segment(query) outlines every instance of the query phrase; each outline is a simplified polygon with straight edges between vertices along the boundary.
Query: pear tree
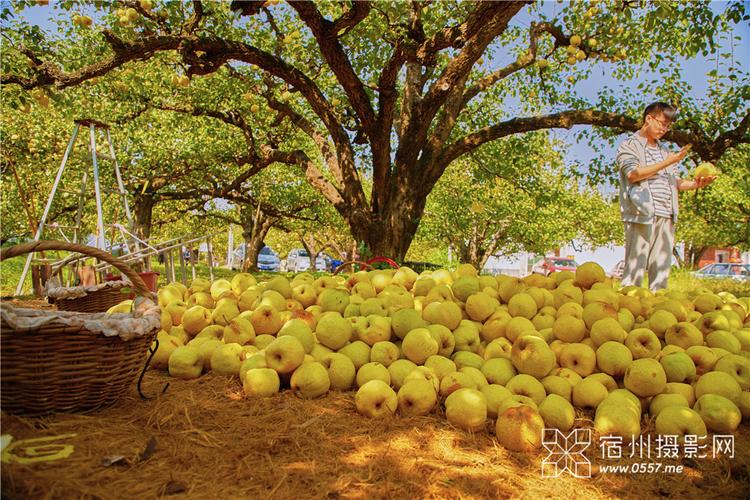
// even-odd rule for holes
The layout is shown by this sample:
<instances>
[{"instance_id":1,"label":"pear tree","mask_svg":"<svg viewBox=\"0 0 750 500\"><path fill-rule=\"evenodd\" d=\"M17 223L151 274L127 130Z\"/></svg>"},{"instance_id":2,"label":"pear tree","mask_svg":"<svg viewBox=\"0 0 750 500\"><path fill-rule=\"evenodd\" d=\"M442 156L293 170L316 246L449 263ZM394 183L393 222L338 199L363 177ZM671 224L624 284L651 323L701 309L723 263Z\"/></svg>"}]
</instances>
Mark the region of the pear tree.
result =
<instances>
[{"instance_id":1,"label":"pear tree","mask_svg":"<svg viewBox=\"0 0 750 500\"><path fill-rule=\"evenodd\" d=\"M430 194L417 238L442 241L455 249L461 262L471 263L480 270L492 255L509 256L521 251L545 253L575 239L593 245L601 245L618 239L621 228L616 205L611 198L601 194L572 171L563 165L561 153L545 132L532 132L489 143L452 164Z\"/></svg>"},{"instance_id":2,"label":"pear tree","mask_svg":"<svg viewBox=\"0 0 750 500\"><path fill-rule=\"evenodd\" d=\"M488 143L524 132L582 125L607 131L637 131L640 115L623 106L608 105L620 95L619 88L603 89L595 100L584 91L594 68L603 67L622 82L641 77L644 65L656 68L664 75L673 75L672 88L683 84L679 60L717 49L720 30L747 21L745 2L726 2L718 12L705 2L653 3L622 1L571 2L562 5L516 1L377 2L293 1L286 3L248 1L227 3L196 0L189 4L181 2L154 3L146 8L133 0L107 4L93 1L92 23L68 24L62 29L81 37L76 50L84 57L72 57L62 49L64 38L46 37L21 17L28 1L17 1L15 12L3 11L12 45L2 55L2 85L28 91L49 86L59 92L166 54L176 70L171 85L186 90L218 74L237 75L225 99L249 93L263 97L249 109L271 110L274 125L294 127L308 142L272 140L257 150L262 169L276 161L296 170L344 218L354 238L374 253L402 259L415 236L430 192L450 165ZM665 138L678 144L690 143L703 160L716 161L727 151L748 140L750 117L741 93L728 95L720 131L706 131L696 120L687 120ZM70 14L81 5L62 1L54 7ZM182 111L194 109L181 101Z\"/></svg>"}]
</instances>

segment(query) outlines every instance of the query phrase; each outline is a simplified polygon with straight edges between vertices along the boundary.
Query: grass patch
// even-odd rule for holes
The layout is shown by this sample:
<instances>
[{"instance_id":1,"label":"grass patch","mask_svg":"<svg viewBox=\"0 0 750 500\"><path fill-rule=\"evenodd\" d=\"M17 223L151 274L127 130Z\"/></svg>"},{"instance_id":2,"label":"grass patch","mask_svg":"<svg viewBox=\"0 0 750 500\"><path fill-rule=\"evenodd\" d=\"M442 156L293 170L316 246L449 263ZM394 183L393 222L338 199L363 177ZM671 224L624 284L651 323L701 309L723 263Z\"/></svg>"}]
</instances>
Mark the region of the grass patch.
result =
<instances>
[{"instance_id":1,"label":"grass patch","mask_svg":"<svg viewBox=\"0 0 750 500\"><path fill-rule=\"evenodd\" d=\"M728 279L696 279L689 270L678 268L673 268L669 280L669 289L689 294L699 288L706 288L715 293L722 292L728 292L738 297L745 296L750 296L750 282L745 282ZM25 256L19 257L0 262L0 295L5 296L13 295L24 266ZM214 279L230 279L238 272L224 267L213 267L213 273ZM153 271L159 272L158 287L165 286L168 282L164 265L154 261L152 265ZM295 273L251 272L260 281L281 275L291 278ZM210 275L208 265L202 261L195 265L195 276L208 279ZM29 272L24 283L23 294L27 295L32 293L31 278L31 272ZM193 270L190 265L186 265L185 273L187 285L193 280ZM175 270L176 281L182 281L182 273L179 265ZM329 273L317 271L311 274L317 278Z\"/></svg>"},{"instance_id":2,"label":"grass patch","mask_svg":"<svg viewBox=\"0 0 750 500\"><path fill-rule=\"evenodd\" d=\"M693 276L692 271L679 268L673 268L670 275L668 289L689 294L699 288L705 288L715 293L724 292L728 292L737 297L750 296L750 281L742 281L730 279L700 279Z\"/></svg>"},{"instance_id":3,"label":"grass patch","mask_svg":"<svg viewBox=\"0 0 750 500\"><path fill-rule=\"evenodd\" d=\"M22 273L25 260L25 256L20 256L15 258L0 262L0 295L5 297L14 295L16 287ZM159 273L158 286L163 287L169 283L164 265L152 260L152 271ZM230 279L239 272L228 268L214 266L213 271L213 279ZM260 282L279 275L291 278L295 273L251 272ZM200 262L195 265L195 277L210 279L210 274L208 264ZM30 270L24 282L22 295L32 295L32 290L31 274ZM189 285L193 278L193 268L189 265L185 265L186 284ZM178 282L182 282L182 271L178 265L175 270L175 277ZM328 274L324 272L308 272L316 278Z\"/></svg>"}]
</instances>

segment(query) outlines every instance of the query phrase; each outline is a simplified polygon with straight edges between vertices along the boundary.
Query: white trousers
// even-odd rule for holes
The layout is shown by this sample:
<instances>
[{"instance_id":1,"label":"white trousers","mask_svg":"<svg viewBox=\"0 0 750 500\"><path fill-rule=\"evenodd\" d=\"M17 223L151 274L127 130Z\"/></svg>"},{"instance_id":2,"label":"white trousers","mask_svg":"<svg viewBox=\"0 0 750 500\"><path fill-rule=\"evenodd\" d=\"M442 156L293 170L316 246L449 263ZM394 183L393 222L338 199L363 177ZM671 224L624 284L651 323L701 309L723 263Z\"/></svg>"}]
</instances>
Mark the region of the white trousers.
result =
<instances>
[{"instance_id":1,"label":"white trousers","mask_svg":"<svg viewBox=\"0 0 750 500\"><path fill-rule=\"evenodd\" d=\"M627 286L631 285L640 286L647 271L650 291L655 291L667 287L672 261L672 255L674 244L674 225L671 218L655 217L654 224L643 224L624 222L625 230L625 255L622 285Z\"/></svg>"}]
</instances>

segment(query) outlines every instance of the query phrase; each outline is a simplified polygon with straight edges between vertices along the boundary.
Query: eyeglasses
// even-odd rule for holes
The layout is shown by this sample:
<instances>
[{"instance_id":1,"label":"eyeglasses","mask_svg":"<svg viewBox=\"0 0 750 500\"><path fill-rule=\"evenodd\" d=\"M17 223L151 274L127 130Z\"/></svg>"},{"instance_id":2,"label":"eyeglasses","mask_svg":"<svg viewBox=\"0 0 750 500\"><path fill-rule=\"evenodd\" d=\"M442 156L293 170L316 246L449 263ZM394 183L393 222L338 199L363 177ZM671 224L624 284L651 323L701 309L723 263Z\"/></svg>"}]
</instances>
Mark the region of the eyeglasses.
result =
<instances>
[{"instance_id":1,"label":"eyeglasses","mask_svg":"<svg viewBox=\"0 0 750 500\"><path fill-rule=\"evenodd\" d=\"M671 126L672 126L671 122L663 120L661 120L653 116L649 115L648 116L650 117L655 121L665 130L670 130Z\"/></svg>"}]
</instances>

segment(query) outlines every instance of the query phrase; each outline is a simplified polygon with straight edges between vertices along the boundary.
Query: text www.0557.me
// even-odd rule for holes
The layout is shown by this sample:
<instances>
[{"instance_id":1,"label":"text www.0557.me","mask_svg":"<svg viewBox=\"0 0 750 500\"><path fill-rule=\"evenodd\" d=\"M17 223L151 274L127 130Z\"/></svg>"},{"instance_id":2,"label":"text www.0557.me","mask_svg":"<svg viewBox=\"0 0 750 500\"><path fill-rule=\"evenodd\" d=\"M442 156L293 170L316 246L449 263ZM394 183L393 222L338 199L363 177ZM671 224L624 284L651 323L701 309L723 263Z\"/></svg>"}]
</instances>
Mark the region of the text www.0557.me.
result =
<instances>
[{"instance_id":1,"label":"text www.0557.me","mask_svg":"<svg viewBox=\"0 0 750 500\"><path fill-rule=\"evenodd\" d=\"M684 467L683 465L665 465L660 462L636 462L631 464L603 465L599 468L601 473L618 473L622 474L627 473L646 473L653 474L657 473L672 474L682 474Z\"/></svg>"}]
</instances>

